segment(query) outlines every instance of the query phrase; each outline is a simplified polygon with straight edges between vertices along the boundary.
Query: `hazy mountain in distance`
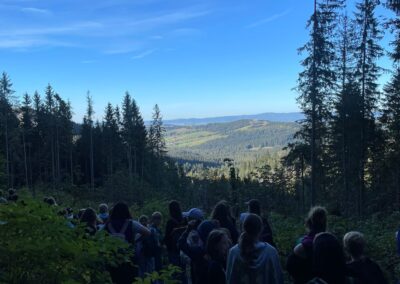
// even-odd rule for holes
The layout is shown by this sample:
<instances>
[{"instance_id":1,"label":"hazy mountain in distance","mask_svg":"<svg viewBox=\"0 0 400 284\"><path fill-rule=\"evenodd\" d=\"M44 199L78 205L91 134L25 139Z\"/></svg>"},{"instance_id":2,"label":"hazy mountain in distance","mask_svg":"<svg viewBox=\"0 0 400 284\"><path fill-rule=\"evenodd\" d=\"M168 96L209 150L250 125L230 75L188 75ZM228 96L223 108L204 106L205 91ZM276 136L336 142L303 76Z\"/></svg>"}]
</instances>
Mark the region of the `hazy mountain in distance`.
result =
<instances>
[{"instance_id":1,"label":"hazy mountain in distance","mask_svg":"<svg viewBox=\"0 0 400 284\"><path fill-rule=\"evenodd\" d=\"M176 119L170 120L166 120L163 122L167 125L176 125L180 126L193 125L204 125L212 123L226 123L233 122L241 120L257 120L275 122L295 122L304 118L303 114L299 112L293 112L289 113L266 113L251 115L245 115L223 116L219 117L199 118Z\"/></svg>"}]
</instances>

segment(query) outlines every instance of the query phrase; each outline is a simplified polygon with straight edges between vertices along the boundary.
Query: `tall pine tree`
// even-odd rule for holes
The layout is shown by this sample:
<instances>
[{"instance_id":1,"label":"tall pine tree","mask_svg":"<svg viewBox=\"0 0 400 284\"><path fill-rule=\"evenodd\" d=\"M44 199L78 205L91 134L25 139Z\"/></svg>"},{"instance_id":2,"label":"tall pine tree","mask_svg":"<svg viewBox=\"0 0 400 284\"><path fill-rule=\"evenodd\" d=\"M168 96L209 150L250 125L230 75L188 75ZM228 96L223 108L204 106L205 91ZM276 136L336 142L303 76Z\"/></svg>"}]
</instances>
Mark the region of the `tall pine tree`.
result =
<instances>
[{"instance_id":1,"label":"tall pine tree","mask_svg":"<svg viewBox=\"0 0 400 284\"><path fill-rule=\"evenodd\" d=\"M386 131L387 156L386 159L388 165L387 170L389 174L389 181L386 187L389 188L395 188L396 204L396 208L400 208L400 167L399 163L400 159L400 90L400 1L396 0L389 0L387 3L387 7L395 13L396 17L389 21L389 25L392 29L394 35L394 39L392 43L393 50L390 54L393 61L393 65L394 71L390 82L385 85L384 90L385 97L383 104L383 110L382 121L385 127ZM393 195L393 193L389 193L389 197Z\"/></svg>"},{"instance_id":2,"label":"tall pine tree","mask_svg":"<svg viewBox=\"0 0 400 284\"><path fill-rule=\"evenodd\" d=\"M360 154L359 179L357 201L358 214L361 216L363 212L364 202L364 197L366 189L366 173L368 166L368 161L372 161L371 156L374 141L377 134L377 128L375 115L380 94L378 89L378 85L377 81L381 73L381 69L377 64L378 59L383 55L383 50L379 43L382 37L382 33L380 29L378 20L375 14L376 9L379 4L379 0L363 0L356 5L357 9L355 16L355 20L360 36L355 52L355 57L357 62L355 75L355 79L359 82L361 106L361 116L360 139L361 143L359 148Z\"/></svg>"},{"instance_id":3,"label":"tall pine tree","mask_svg":"<svg viewBox=\"0 0 400 284\"><path fill-rule=\"evenodd\" d=\"M311 192L310 197L312 205L316 203L317 197L317 192L323 189L325 183L324 162L323 163L327 142L327 123L330 118L330 110L331 98L336 86L336 79L334 67L335 53L334 44L331 39L337 18L338 9L342 6L343 1L323 1L319 2L314 0L314 13L308 23L310 30L310 40L305 46L300 49L300 52L305 52L307 56L301 63L304 69L299 75L297 90L300 94L298 102L305 115L300 132L296 136L304 141L310 148L311 188Z\"/></svg>"}]
</instances>

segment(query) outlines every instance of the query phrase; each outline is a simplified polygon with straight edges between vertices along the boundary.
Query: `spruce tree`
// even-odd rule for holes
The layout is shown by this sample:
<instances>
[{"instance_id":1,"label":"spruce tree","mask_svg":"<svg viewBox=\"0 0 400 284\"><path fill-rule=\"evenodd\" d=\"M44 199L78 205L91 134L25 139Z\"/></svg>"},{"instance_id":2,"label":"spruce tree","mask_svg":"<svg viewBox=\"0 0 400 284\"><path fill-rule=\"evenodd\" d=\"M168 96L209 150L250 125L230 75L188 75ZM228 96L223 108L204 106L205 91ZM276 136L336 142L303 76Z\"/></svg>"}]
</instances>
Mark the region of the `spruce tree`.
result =
<instances>
[{"instance_id":1,"label":"spruce tree","mask_svg":"<svg viewBox=\"0 0 400 284\"><path fill-rule=\"evenodd\" d=\"M134 150L135 144L135 129L134 116L132 106L132 99L129 93L130 92L126 92L123 100L122 109L122 135L124 144L126 149L126 153L128 169L129 176L132 182L134 171L134 158L135 148Z\"/></svg>"},{"instance_id":2,"label":"spruce tree","mask_svg":"<svg viewBox=\"0 0 400 284\"><path fill-rule=\"evenodd\" d=\"M32 101L29 95L25 92L23 99L21 110L21 127L22 131L21 131L23 147L24 164L25 182L26 188L30 188L31 167L30 161L31 159L31 148L32 144L31 139L33 127L32 124L32 110L31 105Z\"/></svg>"},{"instance_id":3,"label":"spruce tree","mask_svg":"<svg viewBox=\"0 0 400 284\"><path fill-rule=\"evenodd\" d=\"M153 152L157 157L163 157L166 153L165 133L166 131L163 125L163 122L161 112L157 104L156 104L153 109L152 119L153 119L150 127L149 134L150 145Z\"/></svg>"},{"instance_id":4,"label":"spruce tree","mask_svg":"<svg viewBox=\"0 0 400 284\"><path fill-rule=\"evenodd\" d=\"M377 81L381 72L381 68L377 64L378 59L383 55L383 50L379 43L382 37L382 32L381 32L378 20L375 14L376 9L379 4L379 0L363 0L356 5L357 10L355 14L355 21L360 35L355 52L355 58L357 62L356 66L355 79L359 83L361 104L361 118L360 137L361 143L359 149L360 153L359 180L357 202L357 210L359 215L362 215L364 200L364 196L366 188L366 171L368 167L367 161L371 160L371 150L374 146L373 143L377 133L376 128L377 128L375 115L379 98L378 82Z\"/></svg>"},{"instance_id":5,"label":"spruce tree","mask_svg":"<svg viewBox=\"0 0 400 284\"><path fill-rule=\"evenodd\" d=\"M3 151L5 158L7 182L7 185L12 187L14 183L14 178L12 172L12 148L11 141L13 133L13 130L17 121L13 108L13 96L14 92L11 81L7 73L3 72L0 81L0 122L1 126L0 128L2 141L4 141L4 147Z\"/></svg>"},{"instance_id":6,"label":"spruce tree","mask_svg":"<svg viewBox=\"0 0 400 284\"><path fill-rule=\"evenodd\" d=\"M396 203L397 203L395 208L399 208L400 204L400 167L399 163L400 159L400 90L400 1L396 0L389 0L387 3L387 7L395 13L396 17L389 21L389 25L392 29L394 35L394 39L392 43L393 51L389 53L393 62L393 74L390 82L385 85L384 90L385 98L384 96L383 108L382 123L384 124L386 132L386 152L387 170L389 173L389 181L386 185L387 188L395 188ZM393 194L389 194L390 197Z\"/></svg>"},{"instance_id":7,"label":"spruce tree","mask_svg":"<svg viewBox=\"0 0 400 284\"><path fill-rule=\"evenodd\" d=\"M87 102L87 107L86 114L84 120L89 130L89 145L90 157L89 155L90 163L90 185L92 192L94 189L94 150L93 129L94 127L93 122L93 117L94 113L93 106L93 102L92 97L91 97L89 92L87 92L87 98L86 96Z\"/></svg>"},{"instance_id":8,"label":"spruce tree","mask_svg":"<svg viewBox=\"0 0 400 284\"><path fill-rule=\"evenodd\" d=\"M323 187L324 179L323 159L326 151L327 139L327 123L330 118L330 109L331 99L336 86L336 79L334 67L335 53L334 44L331 39L337 18L337 11L342 5L344 1L323 1L319 2L314 0L314 13L307 24L310 29L310 41L299 51L307 53L306 57L301 63L304 69L299 75L297 90L300 94L298 102L305 115L305 119L301 124L301 129L297 136L302 138L306 144L310 145L311 188L311 204L314 205L317 199L317 192Z\"/></svg>"}]
</instances>

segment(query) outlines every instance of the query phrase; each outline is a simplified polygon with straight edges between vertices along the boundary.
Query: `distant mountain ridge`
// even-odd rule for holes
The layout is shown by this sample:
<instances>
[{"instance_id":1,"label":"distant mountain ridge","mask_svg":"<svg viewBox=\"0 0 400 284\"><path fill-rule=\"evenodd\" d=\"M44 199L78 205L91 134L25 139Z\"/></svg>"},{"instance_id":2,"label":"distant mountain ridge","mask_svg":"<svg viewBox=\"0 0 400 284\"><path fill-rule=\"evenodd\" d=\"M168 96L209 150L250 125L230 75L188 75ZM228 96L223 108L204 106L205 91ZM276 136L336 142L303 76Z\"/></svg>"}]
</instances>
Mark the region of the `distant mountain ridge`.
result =
<instances>
[{"instance_id":1,"label":"distant mountain ridge","mask_svg":"<svg viewBox=\"0 0 400 284\"><path fill-rule=\"evenodd\" d=\"M205 125L213 123L226 123L238 121L243 120L255 120L275 122L295 122L304 118L304 114L300 112L277 113L267 112L269 113L264 113L252 115L242 115L224 116L218 117L198 118L176 119L170 120L166 120L163 122L167 125L187 126L192 125Z\"/></svg>"}]
</instances>

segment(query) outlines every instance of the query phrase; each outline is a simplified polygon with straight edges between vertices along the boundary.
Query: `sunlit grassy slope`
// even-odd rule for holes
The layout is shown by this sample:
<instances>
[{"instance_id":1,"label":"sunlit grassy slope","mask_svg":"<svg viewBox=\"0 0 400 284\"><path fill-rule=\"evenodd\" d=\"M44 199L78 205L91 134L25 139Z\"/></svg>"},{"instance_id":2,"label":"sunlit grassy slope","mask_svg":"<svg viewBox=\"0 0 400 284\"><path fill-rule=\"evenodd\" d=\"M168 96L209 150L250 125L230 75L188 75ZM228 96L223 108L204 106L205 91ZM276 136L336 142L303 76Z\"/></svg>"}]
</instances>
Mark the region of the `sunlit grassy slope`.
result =
<instances>
[{"instance_id":1,"label":"sunlit grassy slope","mask_svg":"<svg viewBox=\"0 0 400 284\"><path fill-rule=\"evenodd\" d=\"M285 122L273 122L253 120L241 120L236 122L210 124L193 126L167 126L167 132L166 139L169 155L173 157L186 160L214 162L219 162L226 158L245 159L262 154L268 151L276 151L284 147L292 138L298 127L297 123Z\"/></svg>"}]
</instances>

